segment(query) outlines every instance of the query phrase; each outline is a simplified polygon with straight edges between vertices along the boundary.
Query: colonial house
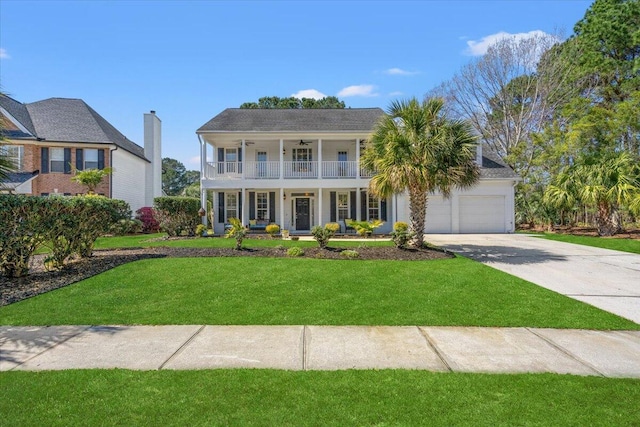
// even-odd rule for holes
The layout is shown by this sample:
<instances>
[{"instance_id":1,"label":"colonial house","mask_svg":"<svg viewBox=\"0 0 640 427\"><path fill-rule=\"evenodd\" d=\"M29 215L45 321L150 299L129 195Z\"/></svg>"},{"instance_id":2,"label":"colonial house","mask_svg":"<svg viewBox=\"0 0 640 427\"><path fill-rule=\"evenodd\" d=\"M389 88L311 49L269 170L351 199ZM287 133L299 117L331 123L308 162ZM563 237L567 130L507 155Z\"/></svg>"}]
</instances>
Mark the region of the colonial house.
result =
<instances>
[{"instance_id":1,"label":"colonial house","mask_svg":"<svg viewBox=\"0 0 640 427\"><path fill-rule=\"evenodd\" d=\"M203 207L207 206L206 200L213 200L213 228L216 233L222 233L230 218L237 217L251 229L260 229L269 223L276 223L291 233L308 233L313 226L333 222L339 222L344 233L349 220L382 220L385 224L376 231L387 234L395 221L409 221L408 196L401 193L382 200L367 191L372 172L361 167L360 158L366 140L384 112L378 108L359 109L226 109L197 130L201 152L201 183ZM519 177L492 153L483 153L480 145L476 160L480 166L481 182L466 191L454 191L448 200L438 194L430 195L425 231L435 233L514 232L514 187Z\"/></svg>"},{"instance_id":2,"label":"colonial house","mask_svg":"<svg viewBox=\"0 0 640 427\"><path fill-rule=\"evenodd\" d=\"M110 167L114 170L96 189L96 193L128 202L133 211L144 206L152 206L154 197L161 195L161 122L153 111L144 115L144 149L127 138L81 99L53 98L31 103L24 104L4 95L0 95L0 114L4 140L0 148L13 159L18 171L9 175L9 181L2 184L0 191L34 195L80 195L87 191L85 187L71 180L74 170L99 169Z\"/></svg>"}]
</instances>

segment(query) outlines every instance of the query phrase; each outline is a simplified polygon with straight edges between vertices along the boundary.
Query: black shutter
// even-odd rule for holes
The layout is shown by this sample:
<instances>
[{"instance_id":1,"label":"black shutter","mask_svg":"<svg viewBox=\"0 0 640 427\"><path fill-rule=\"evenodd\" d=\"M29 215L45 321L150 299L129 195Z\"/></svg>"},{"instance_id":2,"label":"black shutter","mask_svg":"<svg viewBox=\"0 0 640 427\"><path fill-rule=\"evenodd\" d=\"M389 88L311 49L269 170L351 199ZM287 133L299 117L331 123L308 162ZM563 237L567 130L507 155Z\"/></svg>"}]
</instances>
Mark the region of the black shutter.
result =
<instances>
[{"instance_id":1,"label":"black shutter","mask_svg":"<svg viewBox=\"0 0 640 427\"><path fill-rule=\"evenodd\" d=\"M242 173L242 148L238 148L238 168L237 172L240 173Z\"/></svg>"},{"instance_id":2,"label":"black shutter","mask_svg":"<svg viewBox=\"0 0 640 427\"><path fill-rule=\"evenodd\" d=\"M222 148L218 148L218 156L217 161L219 162L223 162L225 161L224 154L224 149ZM223 171L218 171L221 172Z\"/></svg>"},{"instance_id":3,"label":"black shutter","mask_svg":"<svg viewBox=\"0 0 640 427\"><path fill-rule=\"evenodd\" d=\"M84 169L83 153L83 149L76 149L76 170L81 171Z\"/></svg>"},{"instance_id":4,"label":"black shutter","mask_svg":"<svg viewBox=\"0 0 640 427\"><path fill-rule=\"evenodd\" d=\"M223 192L219 192L218 195L218 223L224 223L225 221L224 215L225 205L224 207L225 201L225 195Z\"/></svg>"},{"instance_id":5,"label":"black shutter","mask_svg":"<svg viewBox=\"0 0 640 427\"><path fill-rule=\"evenodd\" d=\"M368 215L368 203L367 192L365 191L361 191L361 220L363 221L367 221L369 220Z\"/></svg>"},{"instance_id":6,"label":"black shutter","mask_svg":"<svg viewBox=\"0 0 640 427\"><path fill-rule=\"evenodd\" d=\"M356 196L356 191L351 191L350 194L350 213L351 219L355 221L357 218Z\"/></svg>"},{"instance_id":7,"label":"black shutter","mask_svg":"<svg viewBox=\"0 0 640 427\"><path fill-rule=\"evenodd\" d=\"M270 192L269 195L269 218L270 222L275 222L276 220L276 202L275 204L276 198L276 193L274 192Z\"/></svg>"},{"instance_id":8,"label":"black shutter","mask_svg":"<svg viewBox=\"0 0 640 427\"><path fill-rule=\"evenodd\" d=\"M64 173L66 174L70 174L71 172L71 149L69 148L64 148Z\"/></svg>"},{"instance_id":9,"label":"black shutter","mask_svg":"<svg viewBox=\"0 0 640 427\"><path fill-rule=\"evenodd\" d=\"M105 168L105 154L104 150L100 149L99 151L98 149L98 169L101 170Z\"/></svg>"},{"instance_id":10,"label":"black shutter","mask_svg":"<svg viewBox=\"0 0 640 427\"><path fill-rule=\"evenodd\" d=\"M334 223L337 219L336 214L337 207L336 192L331 190L330 195L330 221Z\"/></svg>"},{"instance_id":11,"label":"black shutter","mask_svg":"<svg viewBox=\"0 0 640 427\"><path fill-rule=\"evenodd\" d=\"M380 218L381 220L386 222L388 217L387 208L387 200L388 199L384 198L380 201L380 206L381 214L380 212L381 217Z\"/></svg>"},{"instance_id":12,"label":"black shutter","mask_svg":"<svg viewBox=\"0 0 640 427\"><path fill-rule=\"evenodd\" d=\"M40 172L43 173L49 173L49 149L46 147L42 147L41 150L41 168Z\"/></svg>"},{"instance_id":13,"label":"black shutter","mask_svg":"<svg viewBox=\"0 0 640 427\"><path fill-rule=\"evenodd\" d=\"M255 209L256 211L256 205L255 192L249 192L249 211L250 209L249 215L249 219L252 220L256 219L256 214Z\"/></svg>"},{"instance_id":14,"label":"black shutter","mask_svg":"<svg viewBox=\"0 0 640 427\"><path fill-rule=\"evenodd\" d=\"M242 205L243 201L242 198L243 194L242 192L238 192L238 198L237 215L239 220L242 221Z\"/></svg>"}]
</instances>

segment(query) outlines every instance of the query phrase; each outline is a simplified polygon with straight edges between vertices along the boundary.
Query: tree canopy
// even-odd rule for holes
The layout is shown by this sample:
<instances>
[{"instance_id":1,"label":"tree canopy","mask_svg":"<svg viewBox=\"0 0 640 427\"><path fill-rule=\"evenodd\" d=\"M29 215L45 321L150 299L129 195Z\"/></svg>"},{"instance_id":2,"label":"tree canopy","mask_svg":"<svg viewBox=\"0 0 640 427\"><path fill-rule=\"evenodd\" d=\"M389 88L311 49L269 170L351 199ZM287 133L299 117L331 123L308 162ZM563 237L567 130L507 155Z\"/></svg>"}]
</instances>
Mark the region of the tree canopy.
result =
<instances>
[{"instance_id":1,"label":"tree canopy","mask_svg":"<svg viewBox=\"0 0 640 427\"><path fill-rule=\"evenodd\" d=\"M298 98L294 97L282 98L275 96L268 97L263 97L259 98L258 102L245 102L239 108L246 109L330 109L345 109L345 103L334 96L330 96L319 99L309 98Z\"/></svg>"},{"instance_id":2,"label":"tree canopy","mask_svg":"<svg viewBox=\"0 0 640 427\"><path fill-rule=\"evenodd\" d=\"M162 158L162 187L164 192L169 196L176 196L181 195L185 189L193 184L198 184L200 179L200 172L193 170L187 171L183 163L175 159L169 158Z\"/></svg>"}]
</instances>

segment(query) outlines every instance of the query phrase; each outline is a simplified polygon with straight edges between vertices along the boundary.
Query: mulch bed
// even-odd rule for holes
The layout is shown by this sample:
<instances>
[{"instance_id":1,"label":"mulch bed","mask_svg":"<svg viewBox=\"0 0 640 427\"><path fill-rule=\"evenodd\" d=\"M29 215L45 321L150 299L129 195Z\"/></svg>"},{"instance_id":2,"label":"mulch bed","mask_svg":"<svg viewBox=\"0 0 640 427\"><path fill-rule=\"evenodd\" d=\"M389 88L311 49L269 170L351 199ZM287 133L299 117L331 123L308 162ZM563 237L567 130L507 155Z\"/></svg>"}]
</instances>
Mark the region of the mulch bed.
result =
<instances>
[{"instance_id":1,"label":"mulch bed","mask_svg":"<svg viewBox=\"0 0 640 427\"><path fill-rule=\"evenodd\" d=\"M0 306L6 305L53 290L78 282L123 264L143 259L172 257L287 257L285 248L251 248L238 251L227 248L186 248L151 247L147 248L127 248L111 250L95 250L92 257L72 261L61 271L45 271L42 262L43 255L34 256L31 262L31 270L29 276L11 279L0 275ZM359 247L348 249L356 250L360 256L354 262L361 260L401 260L408 261L440 259L453 257L452 253L430 248L400 250L393 247ZM347 259L339 253L345 248L331 248L323 249L316 248L304 248L303 258L336 259Z\"/></svg>"}]
</instances>

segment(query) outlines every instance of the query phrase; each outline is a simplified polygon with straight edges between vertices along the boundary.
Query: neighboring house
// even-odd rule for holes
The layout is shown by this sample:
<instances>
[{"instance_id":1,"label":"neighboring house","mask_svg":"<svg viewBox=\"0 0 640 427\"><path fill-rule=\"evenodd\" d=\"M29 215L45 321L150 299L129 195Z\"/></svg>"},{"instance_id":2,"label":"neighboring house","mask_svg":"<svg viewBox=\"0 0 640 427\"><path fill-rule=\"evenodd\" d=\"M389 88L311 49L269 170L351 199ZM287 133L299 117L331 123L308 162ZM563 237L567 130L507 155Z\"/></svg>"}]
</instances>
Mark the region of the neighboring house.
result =
<instances>
[{"instance_id":1,"label":"neighboring house","mask_svg":"<svg viewBox=\"0 0 640 427\"><path fill-rule=\"evenodd\" d=\"M272 221L292 233L308 233L313 226L338 221L345 232L345 220L381 220L386 223L377 232L388 233L395 221L409 221L408 199L407 195L396 195L382 200L367 192L371 172L363 169L359 161L366 140L384 112L378 108L362 109L226 109L196 131L201 145L201 183L203 207L207 198L213 199L214 231L221 234L230 218L236 217L252 228L261 228ZM514 172L491 153L483 153L479 146L477 159L481 165L481 179L477 185L466 191L454 191L450 199L444 199L438 194L430 196L425 231L439 233L514 232L514 186L519 179Z\"/></svg>"},{"instance_id":2,"label":"neighboring house","mask_svg":"<svg viewBox=\"0 0 640 427\"><path fill-rule=\"evenodd\" d=\"M32 103L24 104L0 94L0 114L5 141L0 142L1 148L14 159L18 169L17 173L11 174L0 190L31 195L78 195L86 193L85 187L70 180L74 170L113 168L113 173L96 188L96 193L128 202L133 211L144 206L152 206L154 197L161 195L161 146L160 121L153 112L144 115L145 149L128 139L81 99L52 98Z\"/></svg>"}]
</instances>

